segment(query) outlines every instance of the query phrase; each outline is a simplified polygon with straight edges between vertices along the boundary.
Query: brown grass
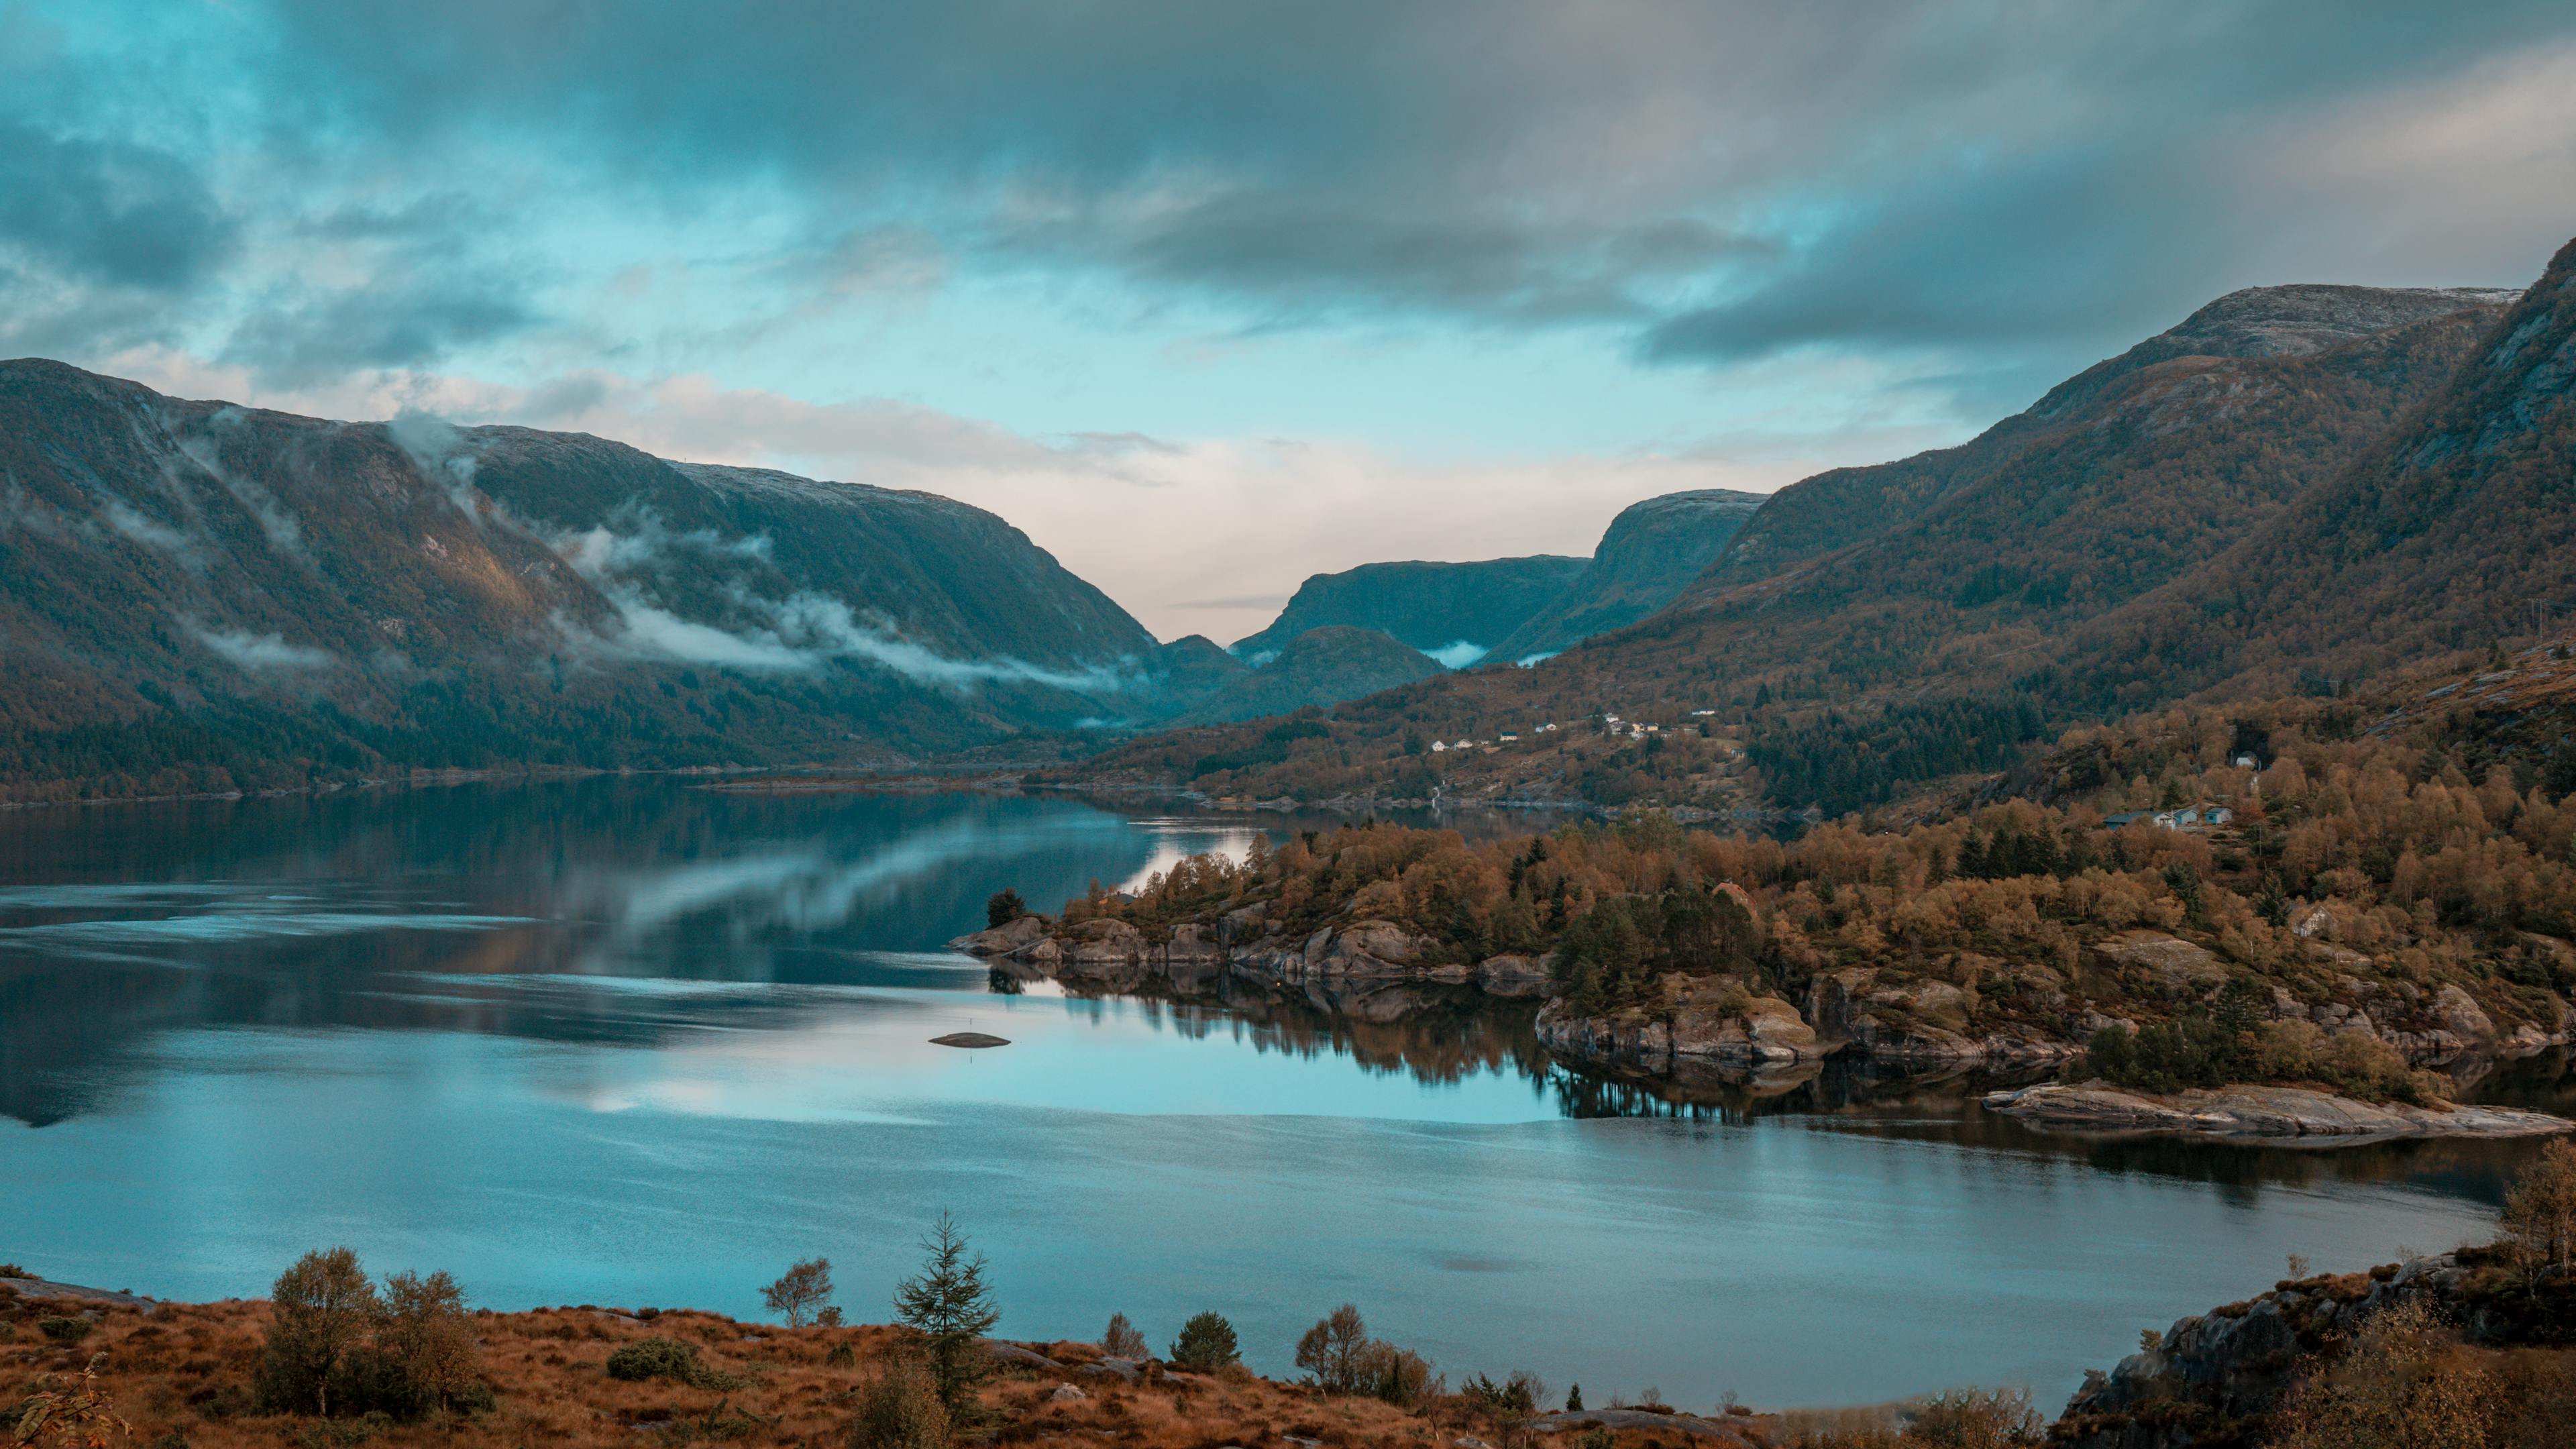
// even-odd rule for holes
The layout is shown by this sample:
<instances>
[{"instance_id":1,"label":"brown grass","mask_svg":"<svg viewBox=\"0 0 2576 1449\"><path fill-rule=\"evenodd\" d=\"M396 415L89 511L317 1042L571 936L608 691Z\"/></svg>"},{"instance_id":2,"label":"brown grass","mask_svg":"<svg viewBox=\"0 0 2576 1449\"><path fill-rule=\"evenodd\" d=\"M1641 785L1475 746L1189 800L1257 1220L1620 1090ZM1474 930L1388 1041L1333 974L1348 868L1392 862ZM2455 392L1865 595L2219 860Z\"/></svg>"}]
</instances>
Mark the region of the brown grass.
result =
<instances>
[{"instance_id":1,"label":"brown grass","mask_svg":"<svg viewBox=\"0 0 2576 1449\"><path fill-rule=\"evenodd\" d=\"M894 1342L893 1329L874 1326L789 1329L694 1311L663 1311L648 1320L619 1310L582 1307L473 1315L484 1377L497 1391L497 1408L477 1417L373 1427L365 1441L380 1446L611 1446L638 1449L711 1439L753 1445L845 1445L858 1391ZM157 1305L148 1309L22 1301L0 1283L0 1413L26 1399L46 1374L72 1376L98 1356L99 1383L134 1429L133 1443L227 1449L354 1443L360 1425L333 1420L339 1439L316 1433L319 1421L252 1412L252 1386L270 1310L264 1300ZM1501 1442L1455 1398L1409 1412L1371 1399L1334 1398L1242 1373L1208 1377L1159 1372L1137 1385L1077 1369L1099 1355L1091 1344L1038 1345L1066 1370L1002 1369L980 1391L991 1421L967 1442L1090 1449L1115 1441L1119 1449L1288 1449L1283 1434L1318 1440L1331 1449L1447 1449L1462 1432ZM606 1376L605 1359L619 1345L655 1334L692 1343L707 1366L751 1381L732 1391L699 1390L666 1379L624 1383ZM85 1311L99 1327L77 1348L59 1348L35 1331L37 1317ZM856 1363L830 1368L826 1356L846 1342ZM1060 1403L1050 1396L1070 1381L1087 1397Z\"/></svg>"}]
</instances>

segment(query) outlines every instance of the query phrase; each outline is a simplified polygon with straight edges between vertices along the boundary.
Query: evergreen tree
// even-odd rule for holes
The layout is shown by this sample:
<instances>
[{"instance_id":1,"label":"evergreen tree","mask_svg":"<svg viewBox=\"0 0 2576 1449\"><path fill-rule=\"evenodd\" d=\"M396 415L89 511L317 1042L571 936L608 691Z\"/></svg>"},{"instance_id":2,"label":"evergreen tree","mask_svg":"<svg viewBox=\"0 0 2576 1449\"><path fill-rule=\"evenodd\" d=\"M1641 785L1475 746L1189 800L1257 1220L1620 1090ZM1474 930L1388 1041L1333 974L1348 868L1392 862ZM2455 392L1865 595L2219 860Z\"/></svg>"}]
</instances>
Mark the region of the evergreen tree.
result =
<instances>
[{"instance_id":1,"label":"evergreen tree","mask_svg":"<svg viewBox=\"0 0 2576 1449\"><path fill-rule=\"evenodd\" d=\"M997 1323L1000 1315L983 1278L988 1263L981 1254L970 1254L968 1242L951 1215L943 1212L922 1244L926 1256L922 1272L897 1284L895 1295L896 1319L922 1341L936 1390L954 1420L971 1409L971 1392L984 1376L985 1362L977 1340Z\"/></svg>"}]
</instances>

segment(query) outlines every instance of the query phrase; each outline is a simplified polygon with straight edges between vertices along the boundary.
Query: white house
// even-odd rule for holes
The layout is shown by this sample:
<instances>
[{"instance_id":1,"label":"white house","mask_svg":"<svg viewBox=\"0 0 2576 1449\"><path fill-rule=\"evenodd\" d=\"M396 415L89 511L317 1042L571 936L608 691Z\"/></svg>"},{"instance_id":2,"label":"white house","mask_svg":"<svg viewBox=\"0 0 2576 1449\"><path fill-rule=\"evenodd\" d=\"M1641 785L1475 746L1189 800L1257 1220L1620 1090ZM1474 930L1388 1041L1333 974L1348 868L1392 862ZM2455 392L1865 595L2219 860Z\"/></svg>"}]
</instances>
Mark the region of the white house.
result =
<instances>
[{"instance_id":1,"label":"white house","mask_svg":"<svg viewBox=\"0 0 2576 1449\"><path fill-rule=\"evenodd\" d=\"M1430 748L1431 752L1446 752L1449 747L1445 742L1435 739L1430 744Z\"/></svg>"}]
</instances>

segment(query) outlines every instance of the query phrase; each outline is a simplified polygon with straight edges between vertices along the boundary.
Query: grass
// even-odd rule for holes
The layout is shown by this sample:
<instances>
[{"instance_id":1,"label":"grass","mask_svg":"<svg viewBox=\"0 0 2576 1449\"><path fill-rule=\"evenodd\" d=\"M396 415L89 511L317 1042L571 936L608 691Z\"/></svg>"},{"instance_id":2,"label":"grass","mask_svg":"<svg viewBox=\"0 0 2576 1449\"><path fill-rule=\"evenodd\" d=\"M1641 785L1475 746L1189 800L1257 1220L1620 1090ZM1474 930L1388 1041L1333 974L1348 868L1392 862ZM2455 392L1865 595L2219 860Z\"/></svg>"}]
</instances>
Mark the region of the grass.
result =
<instances>
[{"instance_id":1,"label":"grass","mask_svg":"<svg viewBox=\"0 0 2576 1449\"><path fill-rule=\"evenodd\" d=\"M281 1445L462 1449L540 1444L578 1449L651 1449L695 1441L844 1446L861 1392L894 1345L893 1329L872 1326L784 1329L697 1311L663 1310L650 1319L613 1309L573 1308L474 1314L483 1373L497 1392L497 1407L470 1419L412 1424L262 1415L254 1410L252 1387L269 1313L265 1301L96 1307L93 1332L77 1348L55 1345L33 1329L39 1319L61 1315L60 1303L25 1300L0 1283L0 1323L26 1329L0 1336L0 1406L18 1404L48 1375L73 1376L97 1356L98 1383L133 1427L135 1445L184 1442L192 1449L277 1449ZM1039 1347L1068 1370L1009 1370L983 1386L980 1442L994 1448L1096 1445L1113 1436L1121 1449L1285 1449L1283 1433L1320 1440L1329 1449L1445 1449L1460 1433L1501 1441L1452 1399L1412 1412L1366 1398L1330 1398L1242 1372L1202 1376L1171 1373L1134 1385L1077 1370L1099 1354L1095 1346L1070 1342ZM691 1347L697 1376L620 1380L607 1372L611 1354L656 1337ZM1052 1397L1068 1381L1083 1390L1080 1399Z\"/></svg>"}]
</instances>

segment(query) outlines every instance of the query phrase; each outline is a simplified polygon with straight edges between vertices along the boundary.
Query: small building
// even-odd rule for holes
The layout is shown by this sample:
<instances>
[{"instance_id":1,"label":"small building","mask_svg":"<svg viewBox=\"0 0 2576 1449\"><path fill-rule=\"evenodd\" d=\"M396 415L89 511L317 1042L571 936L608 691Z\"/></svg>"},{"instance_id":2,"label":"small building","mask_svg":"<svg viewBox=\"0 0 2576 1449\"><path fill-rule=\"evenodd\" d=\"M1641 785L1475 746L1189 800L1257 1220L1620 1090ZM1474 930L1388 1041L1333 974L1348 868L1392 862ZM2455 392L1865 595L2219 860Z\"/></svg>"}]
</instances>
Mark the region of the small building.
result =
<instances>
[{"instance_id":1,"label":"small building","mask_svg":"<svg viewBox=\"0 0 2576 1449\"><path fill-rule=\"evenodd\" d=\"M2232 763L2235 768L2254 769L2259 768L2259 763L2256 756L2250 753L2240 753L2233 757Z\"/></svg>"},{"instance_id":2,"label":"small building","mask_svg":"<svg viewBox=\"0 0 2576 1449\"><path fill-rule=\"evenodd\" d=\"M1475 743L1473 740L1461 738L1450 747L1459 750L1465 750L1473 748Z\"/></svg>"},{"instance_id":3,"label":"small building","mask_svg":"<svg viewBox=\"0 0 2576 1449\"><path fill-rule=\"evenodd\" d=\"M1431 752L1446 752L1450 747L1444 742L1436 739L1431 742L1429 747Z\"/></svg>"},{"instance_id":4,"label":"small building","mask_svg":"<svg viewBox=\"0 0 2576 1449\"><path fill-rule=\"evenodd\" d=\"M1519 736L1515 733L1503 733L1498 736L1499 741L1504 742L1517 742Z\"/></svg>"},{"instance_id":5,"label":"small building","mask_svg":"<svg viewBox=\"0 0 2576 1449\"><path fill-rule=\"evenodd\" d=\"M2217 804L2206 804L2201 807L2199 812L2201 821L2209 825L2221 825L2230 823L2233 819L2233 810L2229 807Z\"/></svg>"},{"instance_id":6,"label":"small building","mask_svg":"<svg viewBox=\"0 0 2576 1449\"><path fill-rule=\"evenodd\" d=\"M1713 709L1699 709L1691 711L1691 716L1695 718L1713 716L1718 712Z\"/></svg>"}]
</instances>

